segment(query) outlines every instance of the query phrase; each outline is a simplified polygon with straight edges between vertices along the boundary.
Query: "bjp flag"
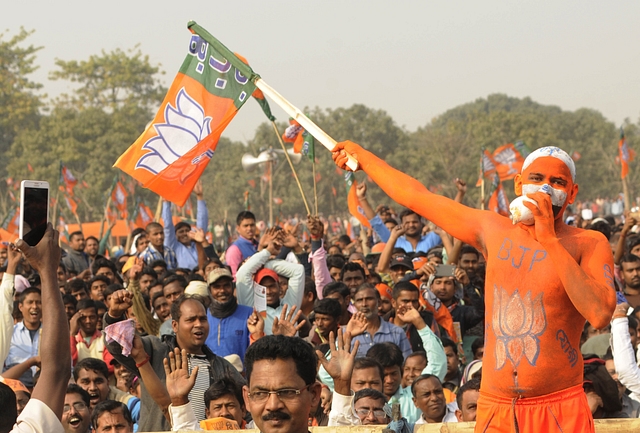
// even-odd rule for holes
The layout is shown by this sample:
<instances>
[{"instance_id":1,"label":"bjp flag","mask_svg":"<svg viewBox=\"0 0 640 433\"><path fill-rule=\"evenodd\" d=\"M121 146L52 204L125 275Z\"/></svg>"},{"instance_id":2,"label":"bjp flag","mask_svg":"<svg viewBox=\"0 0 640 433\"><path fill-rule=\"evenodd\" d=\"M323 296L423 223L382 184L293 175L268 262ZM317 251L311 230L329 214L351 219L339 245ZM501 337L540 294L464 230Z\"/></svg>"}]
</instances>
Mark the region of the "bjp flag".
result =
<instances>
[{"instance_id":1,"label":"bjp flag","mask_svg":"<svg viewBox=\"0 0 640 433\"><path fill-rule=\"evenodd\" d=\"M501 181L512 179L516 176L515 175L520 173L525 159L512 143L508 143L496 149L493 154L493 158L496 163L496 169Z\"/></svg>"},{"instance_id":2,"label":"bjp flag","mask_svg":"<svg viewBox=\"0 0 640 433\"><path fill-rule=\"evenodd\" d=\"M635 155L635 151L630 149L626 141L622 126L620 130L619 153L619 158L621 165L621 179L625 179L628 173L629 169L628 163L634 160Z\"/></svg>"},{"instance_id":3,"label":"bjp flag","mask_svg":"<svg viewBox=\"0 0 640 433\"><path fill-rule=\"evenodd\" d=\"M348 197L348 207L351 214L357 218L362 225L371 229L371 225L365 215L363 210L357 197L356 191L357 185L357 181L353 172L347 171L349 172L345 172L345 181Z\"/></svg>"},{"instance_id":4,"label":"bjp flag","mask_svg":"<svg viewBox=\"0 0 640 433\"><path fill-rule=\"evenodd\" d=\"M190 39L187 56L152 122L134 143L116 162L114 166L119 168L165 199L182 207L215 151L221 134L245 102L254 94L256 87L253 81L257 76L243 59L238 57L200 26L191 21L189 28L193 34ZM261 101L264 110L265 101L263 97Z\"/></svg>"}]
</instances>

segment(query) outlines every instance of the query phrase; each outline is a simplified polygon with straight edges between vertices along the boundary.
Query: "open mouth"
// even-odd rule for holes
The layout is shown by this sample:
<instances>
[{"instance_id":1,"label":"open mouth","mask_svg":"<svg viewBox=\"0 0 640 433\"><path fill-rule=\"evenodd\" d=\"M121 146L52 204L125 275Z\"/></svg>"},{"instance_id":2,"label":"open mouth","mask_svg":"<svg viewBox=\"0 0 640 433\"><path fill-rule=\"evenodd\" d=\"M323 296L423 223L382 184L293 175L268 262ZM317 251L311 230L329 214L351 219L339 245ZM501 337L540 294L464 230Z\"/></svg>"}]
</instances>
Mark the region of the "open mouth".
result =
<instances>
[{"instance_id":1,"label":"open mouth","mask_svg":"<svg viewBox=\"0 0 640 433\"><path fill-rule=\"evenodd\" d=\"M98 393L91 393L91 392L89 393L90 399L90 403L91 401L92 405L98 403L100 399L100 397Z\"/></svg>"},{"instance_id":2,"label":"open mouth","mask_svg":"<svg viewBox=\"0 0 640 433\"><path fill-rule=\"evenodd\" d=\"M77 416L72 416L74 417L70 418L69 423L72 427L78 427L82 421L82 419L81 418Z\"/></svg>"},{"instance_id":3,"label":"open mouth","mask_svg":"<svg viewBox=\"0 0 640 433\"><path fill-rule=\"evenodd\" d=\"M201 339L205 338L205 335L203 331L194 331L193 334L196 339Z\"/></svg>"}]
</instances>

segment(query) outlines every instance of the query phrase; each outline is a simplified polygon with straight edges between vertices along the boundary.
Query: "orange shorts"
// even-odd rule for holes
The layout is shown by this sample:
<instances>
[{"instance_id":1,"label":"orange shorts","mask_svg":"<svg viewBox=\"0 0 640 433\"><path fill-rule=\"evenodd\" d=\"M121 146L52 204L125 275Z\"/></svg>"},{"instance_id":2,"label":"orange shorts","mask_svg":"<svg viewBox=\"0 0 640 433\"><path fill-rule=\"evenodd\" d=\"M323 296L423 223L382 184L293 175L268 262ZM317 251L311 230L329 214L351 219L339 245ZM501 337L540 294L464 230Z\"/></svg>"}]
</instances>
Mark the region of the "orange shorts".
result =
<instances>
[{"instance_id":1,"label":"orange shorts","mask_svg":"<svg viewBox=\"0 0 640 433\"><path fill-rule=\"evenodd\" d=\"M543 396L528 398L517 398L513 399L497 396L481 391L477 404L477 418L474 433L507 433L570 432L595 433L594 422L582 385L578 385L567 389Z\"/></svg>"}]
</instances>

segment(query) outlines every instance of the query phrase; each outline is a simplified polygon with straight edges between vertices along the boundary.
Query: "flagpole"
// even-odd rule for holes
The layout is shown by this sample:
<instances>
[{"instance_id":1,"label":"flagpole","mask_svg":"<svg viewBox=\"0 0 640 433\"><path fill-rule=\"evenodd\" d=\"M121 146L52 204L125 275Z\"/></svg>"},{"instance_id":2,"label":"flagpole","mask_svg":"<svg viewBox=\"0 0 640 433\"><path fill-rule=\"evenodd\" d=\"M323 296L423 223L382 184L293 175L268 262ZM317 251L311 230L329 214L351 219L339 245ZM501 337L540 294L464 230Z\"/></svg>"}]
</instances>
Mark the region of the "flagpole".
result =
<instances>
[{"instance_id":1,"label":"flagpole","mask_svg":"<svg viewBox=\"0 0 640 433\"><path fill-rule=\"evenodd\" d=\"M293 105L283 97L274 89L258 76L254 82L257 88L261 90L264 94L268 96L290 116L296 121L310 134L329 150L333 152L337 142L307 117L303 112ZM351 170L355 171L358 167L358 163L353 156L347 154L348 158L347 165Z\"/></svg>"},{"instance_id":2,"label":"flagpole","mask_svg":"<svg viewBox=\"0 0 640 433\"><path fill-rule=\"evenodd\" d=\"M291 169L296 182L301 194L305 208L306 208L307 214L311 214L307 201L306 197L295 169L282 138L281 134L279 132L275 121L271 121L274 130L284 152L285 158L286 158ZM314 186L315 184L315 178L314 180Z\"/></svg>"},{"instance_id":3,"label":"flagpole","mask_svg":"<svg viewBox=\"0 0 640 433\"><path fill-rule=\"evenodd\" d=\"M484 175L481 181L481 210L485 210L485 180Z\"/></svg>"},{"instance_id":4,"label":"flagpole","mask_svg":"<svg viewBox=\"0 0 640 433\"><path fill-rule=\"evenodd\" d=\"M631 207L630 204L630 196L627 179L626 177L622 179L623 192L624 200L624 209L628 211L629 211Z\"/></svg>"},{"instance_id":5,"label":"flagpole","mask_svg":"<svg viewBox=\"0 0 640 433\"><path fill-rule=\"evenodd\" d=\"M59 187L56 192L55 199L55 201L52 216L52 225L54 225L54 227L57 227L57 212L59 195L60 189L59 191Z\"/></svg>"},{"instance_id":6,"label":"flagpole","mask_svg":"<svg viewBox=\"0 0 640 433\"><path fill-rule=\"evenodd\" d=\"M273 227L273 169L272 171L273 166L273 162L274 161L271 160L267 161L269 174L269 227ZM285 149L285 153L286 155L286 151Z\"/></svg>"},{"instance_id":7,"label":"flagpole","mask_svg":"<svg viewBox=\"0 0 640 433\"><path fill-rule=\"evenodd\" d=\"M154 222L159 222L161 214L162 204L162 200L163 200L161 196L159 196L159 197L155 213L154 218Z\"/></svg>"},{"instance_id":8,"label":"flagpole","mask_svg":"<svg viewBox=\"0 0 640 433\"><path fill-rule=\"evenodd\" d=\"M312 160L312 168L313 182L314 192L315 210L315 214L317 217L318 213L318 204L317 187L316 174L316 170L315 157L313 162Z\"/></svg>"}]
</instances>

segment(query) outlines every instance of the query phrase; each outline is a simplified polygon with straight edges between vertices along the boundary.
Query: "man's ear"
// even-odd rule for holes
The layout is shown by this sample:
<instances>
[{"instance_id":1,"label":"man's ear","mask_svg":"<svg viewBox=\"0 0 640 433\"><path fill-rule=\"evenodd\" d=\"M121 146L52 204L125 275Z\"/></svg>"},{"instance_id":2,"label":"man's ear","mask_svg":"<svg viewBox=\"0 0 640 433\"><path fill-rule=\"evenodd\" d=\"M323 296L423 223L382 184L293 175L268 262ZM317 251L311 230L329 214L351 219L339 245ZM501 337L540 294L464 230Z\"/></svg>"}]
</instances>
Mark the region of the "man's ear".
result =
<instances>
[{"instance_id":1,"label":"man's ear","mask_svg":"<svg viewBox=\"0 0 640 433\"><path fill-rule=\"evenodd\" d=\"M394 309L397 309L397 305L396 300L392 298L391 300L391 304Z\"/></svg>"},{"instance_id":2,"label":"man's ear","mask_svg":"<svg viewBox=\"0 0 640 433\"><path fill-rule=\"evenodd\" d=\"M567 203L569 204L573 204L577 196L579 188L577 184L574 184L571 192L567 199Z\"/></svg>"},{"instance_id":3,"label":"man's ear","mask_svg":"<svg viewBox=\"0 0 640 433\"><path fill-rule=\"evenodd\" d=\"M516 174L514 178L514 189L516 196L521 196L522 194L522 178L521 174Z\"/></svg>"},{"instance_id":4,"label":"man's ear","mask_svg":"<svg viewBox=\"0 0 640 433\"><path fill-rule=\"evenodd\" d=\"M178 331L178 321L172 319L172 329L175 335Z\"/></svg>"},{"instance_id":5,"label":"man's ear","mask_svg":"<svg viewBox=\"0 0 640 433\"><path fill-rule=\"evenodd\" d=\"M312 395L312 400L311 405L312 407L318 404L319 400L320 402L322 388L321 384L319 382L315 382L315 383L309 386L309 391Z\"/></svg>"}]
</instances>

